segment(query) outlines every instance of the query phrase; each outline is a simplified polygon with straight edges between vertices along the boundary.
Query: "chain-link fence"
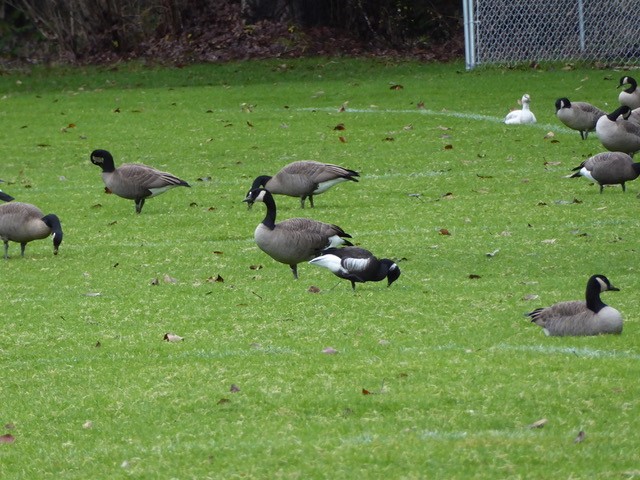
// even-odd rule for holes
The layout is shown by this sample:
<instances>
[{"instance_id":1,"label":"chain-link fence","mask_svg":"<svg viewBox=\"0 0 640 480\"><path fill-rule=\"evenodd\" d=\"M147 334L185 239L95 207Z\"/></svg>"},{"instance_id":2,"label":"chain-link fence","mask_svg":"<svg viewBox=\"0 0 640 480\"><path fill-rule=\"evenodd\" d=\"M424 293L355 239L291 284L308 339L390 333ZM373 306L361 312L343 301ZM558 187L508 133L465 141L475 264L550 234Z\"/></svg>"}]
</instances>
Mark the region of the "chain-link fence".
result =
<instances>
[{"instance_id":1,"label":"chain-link fence","mask_svg":"<svg viewBox=\"0 0 640 480\"><path fill-rule=\"evenodd\" d=\"M480 64L503 64L512 65L526 62L584 60L619 65L640 65L640 3L635 0L463 0L465 22L466 62L468 70Z\"/></svg>"}]
</instances>

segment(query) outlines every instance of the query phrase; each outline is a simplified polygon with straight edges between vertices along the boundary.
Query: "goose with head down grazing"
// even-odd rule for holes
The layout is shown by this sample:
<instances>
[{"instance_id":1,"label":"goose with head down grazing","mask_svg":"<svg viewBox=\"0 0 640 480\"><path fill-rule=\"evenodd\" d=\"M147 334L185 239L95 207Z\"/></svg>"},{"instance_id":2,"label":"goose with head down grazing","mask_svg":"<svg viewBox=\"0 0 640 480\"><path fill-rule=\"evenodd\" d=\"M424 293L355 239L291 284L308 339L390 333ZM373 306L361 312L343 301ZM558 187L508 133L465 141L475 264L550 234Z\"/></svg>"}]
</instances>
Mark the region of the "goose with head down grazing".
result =
<instances>
[{"instance_id":1,"label":"goose with head down grazing","mask_svg":"<svg viewBox=\"0 0 640 480\"><path fill-rule=\"evenodd\" d=\"M605 304L600 297L600 293L606 291L618 291L604 275L593 275L588 280L586 290L586 301L569 301L557 303L549 307L539 308L527 314L531 321L544 329L544 333L549 336L583 336L605 334L618 334L622 332L623 324L622 316L618 310Z\"/></svg>"},{"instance_id":2,"label":"goose with head down grazing","mask_svg":"<svg viewBox=\"0 0 640 480\"><path fill-rule=\"evenodd\" d=\"M308 263L329 269L335 275L341 278L349 280L355 292L355 282L381 281L387 277L388 287L399 278L401 272L397 264L393 261L389 259L377 259L370 251L354 246L349 246L341 248L329 248L324 250L321 255L310 260Z\"/></svg>"},{"instance_id":3,"label":"goose with head down grazing","mask_svg":"<svg viewBox=\"0 0 640 480\"><path fill-rule=\"evenodd\" d=\"M625 84L630 86L620 92L618 97L620 105L627 106L631 109L640 108L640 90L638 90L638 86L637 81L632 77L628 76L624 76L620 78L618 88L622 88Z\"/></svg>"},{"instance_id":4,"label":"goose with head down grazing","mask_svg":"<svg viewBox=\"0 0 640 480\"><path fill-rule=\"evenodd\" d=\"M557 118L565 125L570 128L579 132L583 140L587 139L588 133L595 130L598 119L606 113L598 108L586 102L570 102L568 98L565 97L558 99L555 103Z\"/></svg>"},{"instance_id":5,"label":"goose with head down grazing","mask_svg":"<svg viewBox=\"0 0 640 480\"><path fill-rule=\"evenodd\" d=\"M191 187L188 183L173 175L142 164L124 164L116 169L112 155L108 151L99 149L92 152L90 158L92 163L102 168L102 176L105 186L105 191L135 202L136 213L140 214L146 199L153 197L165 192L170 189L178 186Z\"/></svg>"},{"instance_id":6,"label":"goose with head down grazing","mask_svg":"<svg viewBox=\"0 0 640 480\"><path fill-rule=\"evenodd\" d=\"M346 181L358 182L358 172L337 165L311 161L296 161L285 166L273 176L259 175L253 182L250 191L262 187L272 194L280 194L300 198L301 207L304 208L306 198L309 199L310 206L314 208L313 196L321 194L333 186Z\"/></svg>"},{"instance_id":7,"label":"goose with head down grazing","mask_svg":"<svg viewBox=\"0 0 640 480\"><path fill-rule=\"evenodd\" d=\"M52 235L53 239L54 255L58 255L58 250L63 238L63 234L61 224L59 218L54 214L44 215L42 211L33 205L25 203L14 201L0 205L0 238L4 243L4 258L8 260L8 245L9 241L20 243L21 247L21 256L24 257L26 244L34 240L42 239Z\"/></svg>"},{"instance_id":8,"label":"goose with head down grazing","mask_svg":"<svg viewBox=\"0 0 640 480\"><path fill-rule=\"evenodd\" d=\"M508 113L504 120L504 124L529 124L536 123L536 117L530 109L530 98L529 94L524 94L519 102L523 108L520 110L514 110Z\"/></svg>"},{"instance_id":9,"label":"goose with head down grazing","mask_svg":"<svg viewBox=\"0 0 640 480\"><path fill-rule=\"evenodd\" d=\"M636 152L640 150L640 126L628 120L632 110L627 106L621 106L612 112L599 118L596 124L596 134L604 147L609 151L626 153L632 156Z\"/></svg>"},{"instance_id":10,"label":"goose with head down grazing","mask_svg":"<svg viewBox=\"0 0 640 480\"><path fill-rule=\"evenodd\" d=\"M352 238L343 229L335 225L329 224L306 218L293 218L276 223L276 204L271 193L267 190L260 188L251 190L243 201L250 205L256 202L263 202L267 209L266 215L262 222L255 229L254 238L259 248L275 260L290 266L294 279L298 278L297 265L302 262L307 261L319 255L325 248L343 245L353 245L345 238Z\"/></svg>"},{"instance_id":11,"label":"goose with head down grazing","mask_svg":"<svg viewBox=\"0 0 640 480\"><path fill-rule=\"evenodd\" d=\"M640 174L640 163L636 163L628 154L621 152L603 152L589 158L573 169L576 172L567 178L576 178L582 176L598 184L602 193L604 185L613 185L620 184L623 191L626 191L625 182L635 180Z\"/></svg>"}]
</instances>

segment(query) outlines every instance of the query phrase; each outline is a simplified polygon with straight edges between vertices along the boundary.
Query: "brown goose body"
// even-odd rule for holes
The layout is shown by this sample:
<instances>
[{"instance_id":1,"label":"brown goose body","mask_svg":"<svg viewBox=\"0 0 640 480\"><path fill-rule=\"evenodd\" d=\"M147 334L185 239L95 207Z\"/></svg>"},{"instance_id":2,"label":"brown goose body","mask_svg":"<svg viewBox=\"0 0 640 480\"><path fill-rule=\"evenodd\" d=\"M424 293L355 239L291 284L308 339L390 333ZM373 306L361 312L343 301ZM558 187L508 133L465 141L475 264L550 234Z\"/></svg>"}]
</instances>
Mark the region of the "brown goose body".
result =
<instances>
[{"instance_id":1,"label":"brown goose body","mask_svg":"<svg viewBox=\"0 0 640 480\"><path fill-rule=\"evenodd\" d=\"M596 124L596 134L603 145L607 150L627 153L631 156L640 149L640 126L626 119L630 115L631 109L627 106L622 106L611 113L600 117Z\"/></svg>"},{"instance_id":2,"label":"brown goose body","mask_svg":"<svg viewBox=\"0 0 640 480\"><path fill-rule=\"evenodd\" d=\"M595 131L597 120L606 113L598 108L586 102L571 102L566 98L561 98L556 101L556 116L563 124L572 129L579 131L582 139L586 139L589 132Z\"/></svg>"},{"instance_id":3,"label":"brown goose body","mask_svg":"<svg viewBox=\"0 0 640 480\"><path fill-rule=\"evenodd\" d=\"M637 82L633 77L625 76L620 79L618 87L619 89L628 83L629 87L620 92L618 97L620 105L627 106L631 109L640 108L640 90L636 87L638 87Z\"/></svg>"},{"instance_id":4,"label":"brown goose body","mask_svg":"<svg viewBox=\"0 0 640 480\"><path fill-rule=\"evenodd\" d=\"M173 175L142 164L124 164L116 169L111 154L104 150L95 150L91 155L91 162L103 168L102 177L107 193L112 193L123 198L134 200L136 207L136 213L140 213L146 198L150 198L165 192L172 188L180 186L191 187L188 183Z\"/></svg>"},{"instance_id":5,"label":"brown goose body","mask_svg":"<svg viewBox=\"0 0 640 480\"><path fill-rule=\"evenodd\" d=\"M338 226L304 218L295 218L276 223L276 206L271 193L264 189L256 189L250 191L244 201L250 204L257 201L266 203L267 211L265 218L255 229L254 238L256 243L261 250L278 262L289 265L295 278L297 278L297 264L311 259L319 255L325 248L344 244L351 245L345 238L352 238Z\"/></svg>"},{"instance_id":6,"label":"brown goose body","mask_svg":"<svg viewBox=\"0 0 640 480\"><path fill-rule=\"evenodd\" d=\"M313 207L313 196L320 194L337 184L347 181L358 182L359 173L337 165L311 161L296 161L285 166L273 176L260 176L255 179L250 190L262 187L271 193L285 195L299 198L303 209L306 198L309 198L309 204Z\"/></svg>"},{"instance_id":7,"label":"brown goose body","mask_svg":"<svg viewBox=\"0 0 640 480\"><path fill-rule=\"evenodd\" d=\"M604 185L613 185L620 184L624 192L626 190L625 183L636 179L640 174L640 163L636 163L628 154L620 152L604 152L591 157L578 166L572 169L577 172L568 177L573 178L583 176L599 184L600 188L600 193L602 193Z\"/></svg>"},{"instance_id":8,"label":"brown goose body","mask_svg":"<svg viewBox=\"0 0 640 480\"><path fill-rule=\"evenodd\" d=\"M607 290L618 291L619 289L613 286L604 275L593 275L588 281L586 291L586 301L569 301L557 303L551 306L537 309L527 314L532 322L543 328L546 335L553 336L581 336L605 334L618 334L622 332L623 324L622 316L618 310L603 303L600 297L600 293Z\"/></svg>"},{"instance_id":9,"label":"brown goose body","mask_svg":"<svg viewBox=\"0 0 640 480\"><path fill-rule=\"evenodd\" d=\"M33 205L15 201L0 205L0 238L4 243L4 258L8 259L8 241L20 243L21 247L21 254L23 257L27 243L53 235L54 254L57 254L59 246L62 240L62 231L60 222L57 216L53 214L44 215L42 211Z\"/></svg>"}]
</instances>

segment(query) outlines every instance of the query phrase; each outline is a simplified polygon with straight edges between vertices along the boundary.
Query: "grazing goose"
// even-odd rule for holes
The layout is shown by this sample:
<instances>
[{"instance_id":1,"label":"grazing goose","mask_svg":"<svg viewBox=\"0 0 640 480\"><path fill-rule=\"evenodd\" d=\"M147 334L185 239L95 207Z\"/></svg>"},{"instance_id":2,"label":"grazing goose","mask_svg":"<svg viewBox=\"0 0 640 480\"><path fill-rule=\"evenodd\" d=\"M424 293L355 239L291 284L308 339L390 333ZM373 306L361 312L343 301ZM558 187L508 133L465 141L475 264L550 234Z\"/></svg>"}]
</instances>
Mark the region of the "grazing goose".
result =
<instances>
[{"instance_id":1,"label":"grazing goose","mask_svg":"<svg viewBox=\"0 0 640 480\"><path fill-rule=\"evenodd\" d=\"M13 241L21 244L21 256L24 256L26 244L34 240L46 238L49 234L53 236L54 255L57 255L63 236L60 220L55 214L49 214L45 216L40 209L30 204L18 202L12 202L0 205L0 237L4 243L4 258L8 259L8 242Z\"/></svg>"},{"instance_id":2,"label":"grazing goose","mask_svg":"<svg viewBox=\"0 0 640 480\"><path fill-rule=\"evenodd\" d=\"M553 336L578 336L595 335L611 333L621 333L623 326L622 316L619 311L603 303L600 297L600 293L608 290L618 291L604 275L594 275L588 280L586 290L586 301L570 301L557 303L549 307L539 308L526 314L535 323L543 328L546 335Z\"/></svg>"},{"instance_id":3,"label":"grazing goose","mask_svg":"<svg viewBox=\"0 0 640 480\"><path fill-rule=\"evenodd\" d=\"M536 118L534 114L530 111L530 96L525 93L519 102L522 106L522 110L516 110L512 111L505 117L504 122L506 124L527 124L536 123Z\"/></svg>"},{"instance_id":4,"label":"grazing goose","mask_svg":"<svg viewBox=\"0 0 640 480\"><path fill-rule=\"evenodd\" d=\"M626 191L625 182L635 180L640 174L640 163L635 163L631 157L627 154L622 152L603 152L589 158L572 170L577 172L567 178L575 178L583 176L600 185L600 193L602 193L604 185L613 185L620 184L623 191Z\"/></svg>"},{"instance_id":5,"label":"grazing goose","mask_svg":"<svg viewBox=\"0 0 640 480\"><path fill-rule=\"evenodd\" d=\"M136 213L141 213L146 198L151 198L177 186L191 187L188 183L173 175L142 164L125 164L116 169L112 155L107 150L94 150L90 157L92 163L102 168L102 177L105 184L107 193L113 193L123 198L135 200Z\"/></svg>"},{"instance_id":6,"label":"grazing goose","mask_svg":"<svg viewBox=\"0 0 640 480\"><path fill-rule=\"evenodd\" d=\"M622 106L611 113L600 117L596 124L596 133L602 144L607 150L627 153L632 156L636 151L640 150L640 126L626 119L630 116L631 111L628 106Z\"/></svg>"},{"instance_id":7,"label":"grazing goose","mask_svg":"<svg viewBox=\"0 0 640 480\"><path fill-rule=\"evenodd\" d=\"M0 200L1 200L5 202L11 202L15 198L7 194L0 190Z\"/></svg>"},{"instance_id":8,"label":"grazing goose","mask_svg":"<svg viewBox=\"0 0 640 480\"><path fill-rule=\"evenodd\" d=\"M638 86L636 81L633 77L625 76L620 79L618 89L627 84L630 86L619 93L619 101L620 105L627 106L631 109L640 108L640 90L636 87Z\"/></svg>"},{"instance_id":9,"label":"grazing goose","mask_svg":"<svg viewBox=\"0 0 640 480\"><path fill-rule=\"evenodd\" d=\"M387 277L389 286L399 277L401 272L397 264L389 259L377 259L370 251L354 246L339 248L329 248L324 250L321 256L311 259L308 263L329 269L335 275L344 279L350 280L354 291L356 282L363 283L369 281L380 281Z\"/></svg>"},{"instance_id":10,"label":"grazing goose","mask_svg":"<svg viewBox=\"0 0 640 480\"><path fill-rule=\"evenodd\" d=\"M304 208L305 198L309 198L310 207L314 208L313 196L324 192L336 184L347 181L358 182L359 173L333 164L327 164L314 161L296 161L285 166L272 177L264 175L256 178L252 185L251 190L263 187L273 194L280 194L300 198L301 207Z\"/></svg>"},{"instance_id":11,"label":"grazing goose","mask_svg":"<svg viewBox=\"0 0 640 480\"><path fill-rule=\"evenodd\" d=\"M265 218L255 229L254 236L256 243L260 249L279 262L289 265L296 280L297 278L297 264L311 259L317 256L326 248L352 244L342 237L351 238L349 234L345 233L340 227L305 218L295 218L276 223L276 205L271 193L263 188L251 190L243 201L251 204L255 202L262 202L266 205L267 211Z\"/></svg>"},{"instance_id":12,"label":"grazing goose","mask_svg":"<svg viewBox=\"0 0 640 480\"><path fill-rule=\"evenodd\" d=\"M586 102L570 102L568 98L564 97L559 99L555 102L556 112L556 116L563 124L572 129L579 131L582 139L585 140L590 132L595 131L597 120L606 113L598 108Z\"/></svg>"}]
</instances>

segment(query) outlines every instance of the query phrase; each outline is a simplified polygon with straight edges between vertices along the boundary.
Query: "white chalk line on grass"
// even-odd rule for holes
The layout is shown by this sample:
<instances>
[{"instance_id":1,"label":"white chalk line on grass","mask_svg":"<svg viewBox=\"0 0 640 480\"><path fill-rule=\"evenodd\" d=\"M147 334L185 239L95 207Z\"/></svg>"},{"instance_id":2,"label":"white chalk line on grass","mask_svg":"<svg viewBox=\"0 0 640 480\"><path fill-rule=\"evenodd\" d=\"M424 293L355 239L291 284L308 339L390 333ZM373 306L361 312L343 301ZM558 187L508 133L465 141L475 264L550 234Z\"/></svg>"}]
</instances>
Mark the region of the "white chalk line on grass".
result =
<instances>
[{"instance_id":1,"label":"white chalk line on grass","mask_svg":"<svg viewBox=\"0 0 640 480\"><path fill-rule=\"evenodd\" d=\"M548 354L557 354L574 355L580 358L621 358L633 360L640 360L640 354L638 353L623 351L614 351L591 349L587 347L574 347L562 346L540 345L519 345L499 344L491 348L495 350L529 352Z\"/></svg>"},{"instance_id":2,"label":"white chalk line on grass","mask_svg":"<svg viewBox=\"0 0 640 480\"><path fill-rule=\"evenodd\" d=\"M485 121L495 123L504 123L504 117L498 117L487 115L478 114L445 110L441 111L426 109L388 109L366 108L356 109L358 108L349 108L339 113L342 114L354 113L363 114L405 114L452 117L478 121ZM569 132L573 131L557 124L549 124L537 123L524 126L524 128L530 127L537 128L548 131ZM336 108L326 107L317 108L311 107L304 107L293 110L302 111L308 111L333 112L337 112ZM523 128L515 126L509 128Z\"/></svg>"}]
</instances>

